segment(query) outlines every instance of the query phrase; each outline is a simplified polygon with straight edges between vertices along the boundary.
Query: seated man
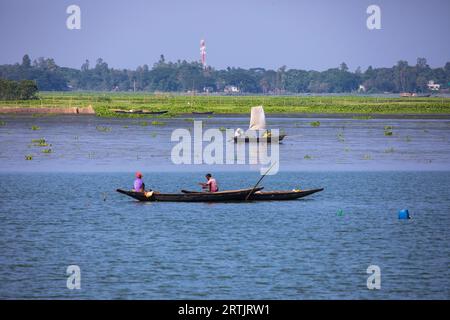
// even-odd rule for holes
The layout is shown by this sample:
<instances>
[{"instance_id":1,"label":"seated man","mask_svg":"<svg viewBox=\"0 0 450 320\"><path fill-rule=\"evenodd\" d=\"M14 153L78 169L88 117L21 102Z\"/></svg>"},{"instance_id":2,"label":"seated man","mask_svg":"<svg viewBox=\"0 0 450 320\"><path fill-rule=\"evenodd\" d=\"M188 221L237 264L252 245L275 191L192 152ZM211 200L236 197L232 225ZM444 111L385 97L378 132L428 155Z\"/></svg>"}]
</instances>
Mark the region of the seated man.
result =
<instances>
[{"instance_id":1,"label":"seated man","mask_svg":"<svg viewBox=\"0 0 450 320\"><path fill-rule=\"evenodd\" d=\"M142 173L138 171L137 173L136 171L136 178L134 182L134 189L132 189L136 192L144 192L145 190L145 185L142 179Z\"/></svg>"},{"instance_id":2,"label":"seated man","mask_svg":"<svg viewBox=\"0 0 450 320\"><path fill-rule=\"evenodd\" d=\"M218 185L216 181L209 172L206 176L207 182L205 183L199 183L202 187L204 189L208 189L209 192L218 192L219 190Z\"/></svg>"}]
</instances>

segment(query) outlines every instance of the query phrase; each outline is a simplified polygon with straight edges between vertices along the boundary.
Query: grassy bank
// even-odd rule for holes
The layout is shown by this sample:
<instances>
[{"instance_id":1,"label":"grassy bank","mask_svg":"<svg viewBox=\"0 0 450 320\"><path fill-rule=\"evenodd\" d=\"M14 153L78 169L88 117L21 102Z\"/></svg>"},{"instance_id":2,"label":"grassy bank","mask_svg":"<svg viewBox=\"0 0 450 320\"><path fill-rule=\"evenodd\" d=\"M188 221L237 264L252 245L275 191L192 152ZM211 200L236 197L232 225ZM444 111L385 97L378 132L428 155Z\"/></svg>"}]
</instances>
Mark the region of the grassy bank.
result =
<instances>
[{"instance_id":1,"label":"grassy bank","mask_svg":"<svg viewBox=\"0 0 450 320\"><path fill-rule=\"evenodd\" d=\"M248 114L251 106L263 105L267 113L313 113L317 114L338 113L351 113L368 115L373 114L450 114L450 98L431 97L427 98L384 98L357 96L308 96L304 97L292 96L194 96L163 94L122 93L41 93L38 100L18 101L0 101L0 107L76 107L81 108L92 104L98 116L131 117L143 117L143 115L126 115L114 113L113 109L120 109L127 110L134 109L154 111L169 111L164 117L195 112L212 111L216 114Z\"/></svg>"}]
</instances>

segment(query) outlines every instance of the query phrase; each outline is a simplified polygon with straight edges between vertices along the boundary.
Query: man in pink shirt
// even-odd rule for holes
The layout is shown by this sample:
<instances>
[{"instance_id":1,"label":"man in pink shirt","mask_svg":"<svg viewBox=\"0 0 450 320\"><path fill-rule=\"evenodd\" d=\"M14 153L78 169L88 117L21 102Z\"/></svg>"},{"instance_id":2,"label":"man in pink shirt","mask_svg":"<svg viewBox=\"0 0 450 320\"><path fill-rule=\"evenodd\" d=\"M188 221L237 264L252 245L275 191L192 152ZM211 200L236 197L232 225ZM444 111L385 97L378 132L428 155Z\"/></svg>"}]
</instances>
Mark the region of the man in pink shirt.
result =
<instances>
[{"instance_id":1,"label":"man in pink shirt","mask_svg":"<svg viewBox=\"0 0 450 320\"><path fill-rule=\"evenodd\" d=\"M204 189L208 189L210 193L211 192L218 192L219 190L218 185L216 181L209 172L206 176L207 182L205 183L199 183L202 187Z\"/></svg>"}]
</instances>

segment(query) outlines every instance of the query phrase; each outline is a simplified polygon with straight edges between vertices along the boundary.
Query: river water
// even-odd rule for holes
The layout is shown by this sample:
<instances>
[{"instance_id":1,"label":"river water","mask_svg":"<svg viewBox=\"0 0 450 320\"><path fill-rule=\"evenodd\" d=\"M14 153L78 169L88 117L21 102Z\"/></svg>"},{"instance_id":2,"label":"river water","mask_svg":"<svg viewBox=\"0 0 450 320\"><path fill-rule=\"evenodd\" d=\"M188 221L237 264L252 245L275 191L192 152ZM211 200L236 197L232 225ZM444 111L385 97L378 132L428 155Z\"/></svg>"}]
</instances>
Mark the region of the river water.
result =
<instances>
[{"instance_id":1,"label":"river water","mask_svg":"<svg viewBox=\"0 0 450 320\"><path fill-rule=\"evenodd\" d=\"M0 298L194 299L450 299L450 193L449 149L450 120L388 120L319 119L320 127L311 126L312 119L288 118L270 119L270 126L284 129L288 135L280 149L280 172L266 177L262 184L267 189L284 189L325 187L324 191L298 201L212 204L140 203L115 192L115 188L131 188L134 170L142 170L147 185L158 190L175 192L181 189L195 189L206 171L213 171L222 189L251 187L260 176L255 166L199 165L173 165L170 156L174 143L169 140L174 128L192 128L192 122L181 119L157 119L166 125L152 125L150 120L63 116L59 117L2 117L0 131ZM245 128L248 120L244 118L214 118L203 118L205 127ZM66 285L68 265L78 265L81 271L81 290L69 290ZM381 290L369 290L366 285L369 265L378 265L381 271ZM398 220L397 211L406 208L410 210L412 220ZM49 146L39 147L30 141L44 137ZM391 126L392 135L385 136L385 126ZM52 149L51 153L42 153L42 149ZM25 155L31 155L33 160L25 160Z\"/></svg>"}]
</instances>

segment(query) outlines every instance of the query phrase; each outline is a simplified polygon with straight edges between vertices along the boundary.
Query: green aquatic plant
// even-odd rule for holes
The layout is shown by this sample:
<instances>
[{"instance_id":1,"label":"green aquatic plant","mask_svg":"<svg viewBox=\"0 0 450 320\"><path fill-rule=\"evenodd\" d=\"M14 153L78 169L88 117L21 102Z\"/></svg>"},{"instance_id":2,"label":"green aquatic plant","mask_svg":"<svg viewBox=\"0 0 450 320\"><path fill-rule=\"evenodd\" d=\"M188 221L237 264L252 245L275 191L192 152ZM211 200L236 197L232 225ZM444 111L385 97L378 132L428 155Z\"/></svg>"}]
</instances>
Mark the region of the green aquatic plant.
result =
<instances>
[{"instance_id":1,"label":"green aquatic plant","mask_svg":"<svg viewBox=\"0 0 450 320\"><path fill-rule=\"evenodd\" d=\"M34 124L31 128L31 130L38 131L36 130L40 130L40 127L35 125Z\"/></svg>"},{"instance_id":2,"label":"green aquatic plant","mask_svg":"<svg viewBox=\"0 0 450 320\"><path fill-rule=\"evenodd\" d=\"M39 138L41 139L32 139L31 142L32 142L34 146L45 147L49 146L49 144L47 142L44 138Z\"/></svg>"},{"instance_id":3,"label":"green aquatic plant","mask_svg":"<svg viewBox=\"0 0 450 320\"><path fill-rule=\"evenodd\" d=\"M50 149L44 149L43 148L42 153L48 154L52 153L52 150Z\"/></svg>"},{"instance_id":4,"label":"green aquatic plant","mask_svg":"<svg viewBox=\"0 0 450 320\"><path fill-rule=\"evenodd\" d=\"M224 132L226 131L226 128L224 127L219 127L219 131Z\"/></svg>"},{"instance_id":5,"label":"green aquatic plant","mask_svg":"<svg viewBox=\"0 0 450 320\"><path fill-rule=\"evenodd\" d=\"M395 151L396 150L392 147L390 148L388 148L384 150L384 153L394 153Z\"/></svg>"},{"instance_id":6,"label":"green aquatic plant","mask_svg":"<svg viewBox=\"0 0 450 320\"><path fill-rule=\"evenodd\" d=\"M194 119L192 118L185 118L184 121L189 122L194 122Z\"/></svg>"},{"instance_id":7,"label":"green aquatic plant","mask_svg":"<svg viewBox=\"0 0 450 320\"><path fill-rule=\"evenodd\" d=\"M151 135L152 139L153 138L157 137L158 134L156 132L152 132Z\"/></svg>"},{"instance_id":8,"label":"green aquatic plant","mask_svg":"<svg viewBox=\"0 0 450 320\"><path fill-rule=\"evenodd\" d=\"M356 120L369 120L374 118L370 115L360 115L358 116L353 116L352 118Z\"/></svg>"},{"instance_id":9,"label":"green aquatic plant","mask_svg":"<svg viewBox=\"0 0 450 320\"><path fill-rule=\"evenodd\" d=\"M384 129L384 135L387 136L392 136L393 134L393 130L392 132L393 127L391 126L385 126Z\"/></svg>"},{"instance_id":10,"label":"green aquatic plant","mask_svg":"<svg viewBox=\"0 0 450 320\"><path fill-rule=\"evenodd\" d=\"M112 100L112 98L108 96L100 96L96 98L97 102L111 102Z\"/></svg>"},{"instance_id":11,"label":"green aquatic plant","mask_svg":"<svg viewBox=\"0 0 450 320\"><path fill-rule=\"evenodd\" d=\"M150 123L154 126L163 126L167 124L165 122L157 121L153 121Z\"/></svg>"},{"instance_id":12,"label":"green aquatic plant","mask_svg":"<svg viewBox=\"0 0 450 320\"><path fill-rule=\"evenodd\" d=\"M138 123L140 124L138 125L143 126L148 126L149 125L147 121L142 121Z\"/></svg>"},{"instance_id":13,"label":"green aquatic plant","mask_svg":"<svg viewBox=\"0 0 450 320\"><path fill-rule=\"evenodd\" d=\"M372 158L370 154L366 154L363 156L363 160L371 160Z\"/></svg>"},{"instance_id":14,"label":"green aquatic plant","mask_svg":"<svg viewBox=\"0 0 450 320\"><path fill-rule=\"evenodd\" d=\"M32 160L33 158L33 156L31 155L25 155L25 160Z\"/></svg>"},{"instance_id":15,"label":"green aquatic plant","mask_svg":"<svg viewBox=\"0 0 450 320\"><path fill-rule=\"evenodd\" d=\"M6 124L6 122L4 121L0 121L0 126L5 126Z\"/></svg>"},{"instance_id":16,"label":"green aquatic plant","mask_svg":"<svg viewBox=\"0 0 450 320\"><path fill-rule=\"evenodd\" d=\"M309 160L312 159L312 156L308 155L305 155L304 158L305 160Z\"/></svg>"},{"instance_id":17,"label":"green aquatic plant","mask_svg":"<svg viewBox=\"0 0 450 320\"><path fill-rule=\"evenodd\" d=\"M111 131L111 128L110 127L100 126L96 126L96 130L100 132L107 132Z\"/></svg>"},{"instance_id":18,"label":"green aquatic plant","mask_svg":"<svg viewBox=\"0 0 450 320\"><path fill-rule=\"evenodd\" d=\"M319 127L321 123L319 122L321 121L314 121L309 124L313 127Z\"/></svg>"}]
</instances>

